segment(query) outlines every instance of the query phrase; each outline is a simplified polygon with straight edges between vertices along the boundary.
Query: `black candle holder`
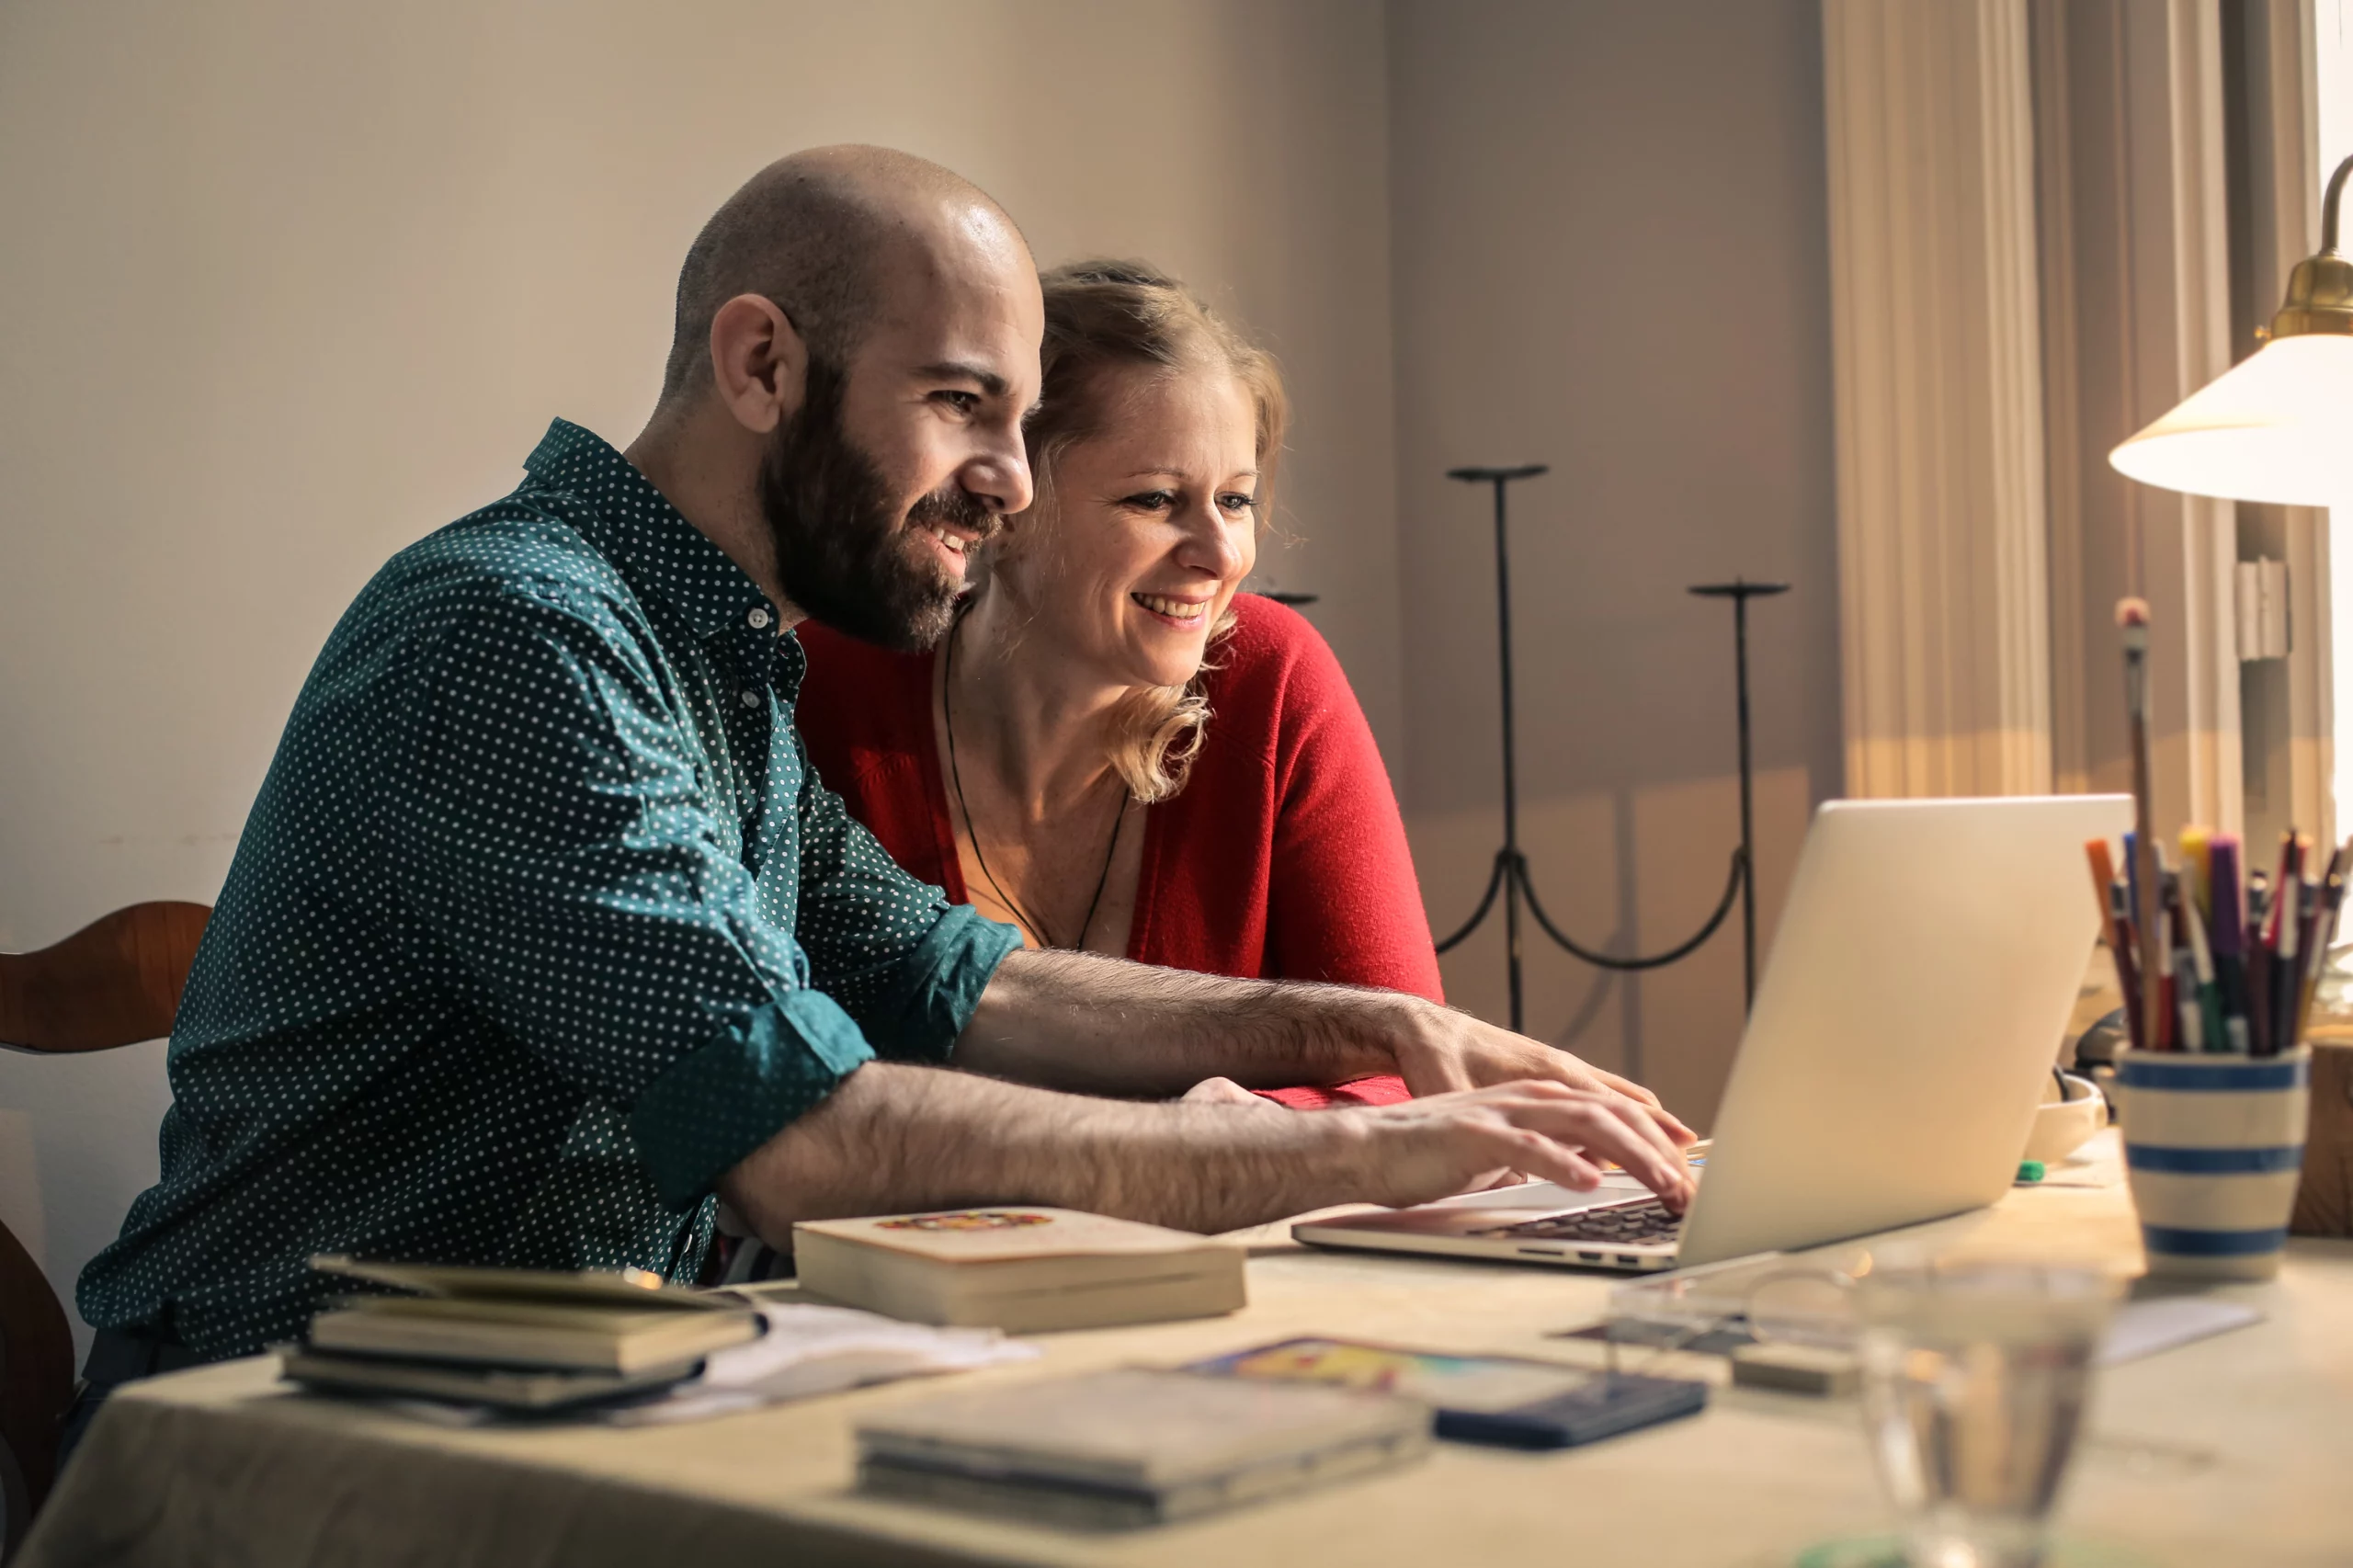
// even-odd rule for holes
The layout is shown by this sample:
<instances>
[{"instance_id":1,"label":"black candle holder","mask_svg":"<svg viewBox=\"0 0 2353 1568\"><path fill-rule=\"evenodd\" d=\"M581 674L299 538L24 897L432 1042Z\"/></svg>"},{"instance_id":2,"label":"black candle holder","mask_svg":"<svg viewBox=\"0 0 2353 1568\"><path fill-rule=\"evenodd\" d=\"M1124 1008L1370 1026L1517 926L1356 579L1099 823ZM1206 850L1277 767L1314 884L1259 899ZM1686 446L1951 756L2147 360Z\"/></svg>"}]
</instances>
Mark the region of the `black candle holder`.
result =
<instances>
[{"instance_id":1,"label":"black candle holder","mask_svg":"<svg viewBox=\"0 0 2353 1568\"><path fill-rule=\"evenodd\" d=\"M1505 909L1510 1026L1516 1032L1523 1028L1523 958L1519 905L1523 899L1540 928L1560 948L1591 965L1620 972L1663 968L1694 953L1722 927L1737 895L1744 909L1745 1007L1753 1004L1756 980L1756 915L1753 870L1753 782L1747 648L1747 611L1750 599L1786 594L1790 585L1745 581L1695 585L1687 590L1695 596L1729 599L1733 608L1736 673L1740 841L1733 852L1725 890L1716 908L1696 933L1675 947L1650 956L1622 957L1599 953L1570 938L1549 918L1536 894L1527 858L1518 844L1516 731L1506 491L1509 483L1550 472L1547 464L1527 464L1506 467L1465 467L1448 470L1448 478L1493 485L1497 588L1502 739L1504 842L1495 852L1488 882L1473 912L1461 927L1436 946L1439 954L1450 950L1480 927L1501 895Z\"/></svg>"}]
</instances>

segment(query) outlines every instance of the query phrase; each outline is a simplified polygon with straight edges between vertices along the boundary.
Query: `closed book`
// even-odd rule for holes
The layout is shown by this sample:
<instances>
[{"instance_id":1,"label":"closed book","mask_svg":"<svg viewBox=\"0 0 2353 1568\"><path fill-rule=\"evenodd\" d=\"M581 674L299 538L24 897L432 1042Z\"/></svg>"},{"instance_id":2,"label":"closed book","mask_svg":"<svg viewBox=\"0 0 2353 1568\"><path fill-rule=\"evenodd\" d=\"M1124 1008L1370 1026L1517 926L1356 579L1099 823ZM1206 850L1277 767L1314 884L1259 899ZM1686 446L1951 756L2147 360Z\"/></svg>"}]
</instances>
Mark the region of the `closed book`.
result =
<instances>
[{"instance_id":1,"label":"closed book","mask_svg":"<svg viewBox=\"0 0 2353 1568\"><path fill-rule=\"evenodd\" d=\"M566 1303L619 1305L642 1310L672 1310L683 1312L725 1312L741 1310L741 1303L720 1295L669 1285L659 1273L632 1267L568 1271L479 1266L362 1261L342 1255L321 1254L310 1257L313 1271L422 1295L477 1300L502 1299Z\"/></svg>"},{"instance_id":2,"label":"closed book","mask_svg":"<svg viewBox=\"0 0 2353 1568\"><path fill-rule=\"evenodd\" d=\"M874 1494L973 1508L1043 1522L1120 1528L1188 1518L1411 1462L1428 1452L1433 1417L1428 1406L1388 1394L1318 1385L1256 1383L1181 1372L1131 1369L942 1396L896 1406L868 1417L858 1426L860 1486Z\"/></svg>"},{"instance_id":3,"label":"closed book","mask_svg":"<svg viewBox=\"0 0 2353 1568\"><path fill-rule=\"evenodd\" d=\"M750 1312L681 1312L592 1303L566 1303L496 1298L367 1297L313 1317L309 1343L328 1350L518 1367L550 1367L626 1373L687 1361L754 1338L762 1331L759 1318Z\"/></svg>"},{"instance_id":4,"label":"closed book","mask_svg":"<svg viewBox=\"0 0 2353 1568\"><path fill-rule=\"evenodd\" d=\"M547 1411L618 1399L666 1387L698 1371L699 1361L674 1363L627 1374L556 1369L521 1369L338 1354L310 1346L290 1346L280 1351L282 1374L289 1380L324 1392L423 1399L519 1411Z\"/></svg>"},{"instance_id":5,"label":"closed book","mask_svg":"<svg viewBox=\"0 0 2353 1568\"><path fill-rule=\"evenodd\" d=\"M1025 1206L799 1223L794 1226L795 1271L803 1289L832 1301L908 1321L956 1326L991 1326L1013 1333L1043 1332L1221 1314L1246 1304L1244 1248L1191 1233L1071 1210Z\"/></svg>"}]
</instances>

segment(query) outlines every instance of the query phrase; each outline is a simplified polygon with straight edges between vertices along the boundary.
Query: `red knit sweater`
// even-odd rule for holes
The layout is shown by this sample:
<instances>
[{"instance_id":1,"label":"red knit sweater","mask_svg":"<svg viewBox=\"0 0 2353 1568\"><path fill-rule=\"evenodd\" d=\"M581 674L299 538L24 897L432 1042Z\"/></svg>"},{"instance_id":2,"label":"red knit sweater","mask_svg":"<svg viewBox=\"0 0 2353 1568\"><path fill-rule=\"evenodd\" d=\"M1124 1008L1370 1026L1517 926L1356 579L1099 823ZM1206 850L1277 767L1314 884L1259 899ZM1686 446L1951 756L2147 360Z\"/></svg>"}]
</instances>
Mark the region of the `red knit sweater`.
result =
<instances>
[{"instance_id":1,"label":"red knit sweater","mask_svg":"<svg viewBox=\"0 0 2353 1568\"><path fill-rule=\"evenodd\" d=\"M1127 956L1138 961L1212 974L1324 981L1399 990L1443 1000L1437 960L1396 803L1366 720L1333 653L1304 618L1262 597L1242 593L1233 600L1238 625L1214 650L1206 688L1213 716L1184 790L1147 811L1142 866ZM932 654L892 653L807 622L797 630L809 661L795 718L818 774L907 871L966 902L931 719ZM1302 1109L1346 1103L1390 1103L1408 1097L1402 1081L1387 1074L1338 1086L1273 1089L1267 1096Z\"/></svg>"}]
</instances>

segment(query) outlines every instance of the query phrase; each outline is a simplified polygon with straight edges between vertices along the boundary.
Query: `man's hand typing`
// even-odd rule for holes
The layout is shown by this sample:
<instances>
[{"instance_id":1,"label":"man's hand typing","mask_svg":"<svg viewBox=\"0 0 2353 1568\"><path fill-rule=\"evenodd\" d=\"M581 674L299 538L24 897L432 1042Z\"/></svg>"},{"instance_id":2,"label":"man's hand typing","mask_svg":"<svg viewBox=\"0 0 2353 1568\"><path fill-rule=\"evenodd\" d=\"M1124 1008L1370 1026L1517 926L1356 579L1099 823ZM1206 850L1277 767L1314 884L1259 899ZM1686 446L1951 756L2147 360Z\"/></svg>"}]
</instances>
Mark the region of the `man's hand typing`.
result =
<instances>
[{"instance_id":1,"label":"man's hand typing","mask_svg":"<svg viewBox=\"0 0 2353 1568\"><path fill-rule=\"evenodd\" d=\"M1679 1209L1692 1187L1679 1147L1648 1107L1620 1093L1540 1080L1490 1085L1388 1106L1289 1114L1263 1106L1192 1102L1147 1104L1070 1096L939 1070L878 1062L857 1069L826 1100L733 1168L720 1192L772 1244L784 1245L792 1221L1010 1201L1051 1204L1202 1232L1218 1232L1348 1200L1405 1205L1449 1196L1513 1170L1584 1190L1599 1185L1602 1163L1614 1161Z\"/></svg>"},{"instance_id":2,"label":"man's hand typing","mask_svg":"<svg viewBox=\"0 0 2353 1568\"><path fill-rule=\"evenodd\" d=\"M1662 1108L1654 1093L1627 1078L1591 1066L1576 1056L1455 1010L1408 998L1399 998L1392 1048L1398 1072L1417 1097L1501 1084L1549 1081L1574 1089L1616 1094L1646 1108L1656 1125L1678 1149L1696 1141L1696 1133Z\"/></svg>"},{"instance_id":3,"label":"man's hand typing","mask_svg":"<svg viewBox=\"0 0 2353 1568\"><path fill-rule=\"evenodd\" d=\"M1682 1148L1690 1136L1675 1122L1680 1141L1661 1125L1664 1113L1613 1089L1573 1087L1550 1079L1534 1079L1437 1095L1397 1105L1316 1114L1363 1119L1369 1160L1350 1198L1404 1207L1487 1186L1513 1172L1582 1191L1600 1185L1603 1162L1614 1162L1661 1197L1669 1209L1679 1211L1688 1204L1694 1186Z\"/></svg>"}]
</instances>

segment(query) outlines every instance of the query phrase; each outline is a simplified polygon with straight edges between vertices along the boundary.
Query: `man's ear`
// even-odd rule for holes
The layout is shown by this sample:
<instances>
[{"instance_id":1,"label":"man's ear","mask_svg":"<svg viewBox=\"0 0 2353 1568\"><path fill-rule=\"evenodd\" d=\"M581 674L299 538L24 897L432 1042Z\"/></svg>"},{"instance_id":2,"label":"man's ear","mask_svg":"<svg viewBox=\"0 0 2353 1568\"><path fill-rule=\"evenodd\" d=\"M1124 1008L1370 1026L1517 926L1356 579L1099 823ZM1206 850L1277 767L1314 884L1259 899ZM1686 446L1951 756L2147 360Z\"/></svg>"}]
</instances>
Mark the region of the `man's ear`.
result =
<instances>
[{"instance_id":1,"label":"man's ear","mask_svg":"<svg viewBox=\"0 0 2353 1568\"><path fill-rule=\"evenodd\" d=\"M757 434L770 434L804 401L809 357L806 344L786 314L771 299L749 293L731 298L713 313L709 348L717 397L745 428Z\"/></svg>"}]
</instances>

